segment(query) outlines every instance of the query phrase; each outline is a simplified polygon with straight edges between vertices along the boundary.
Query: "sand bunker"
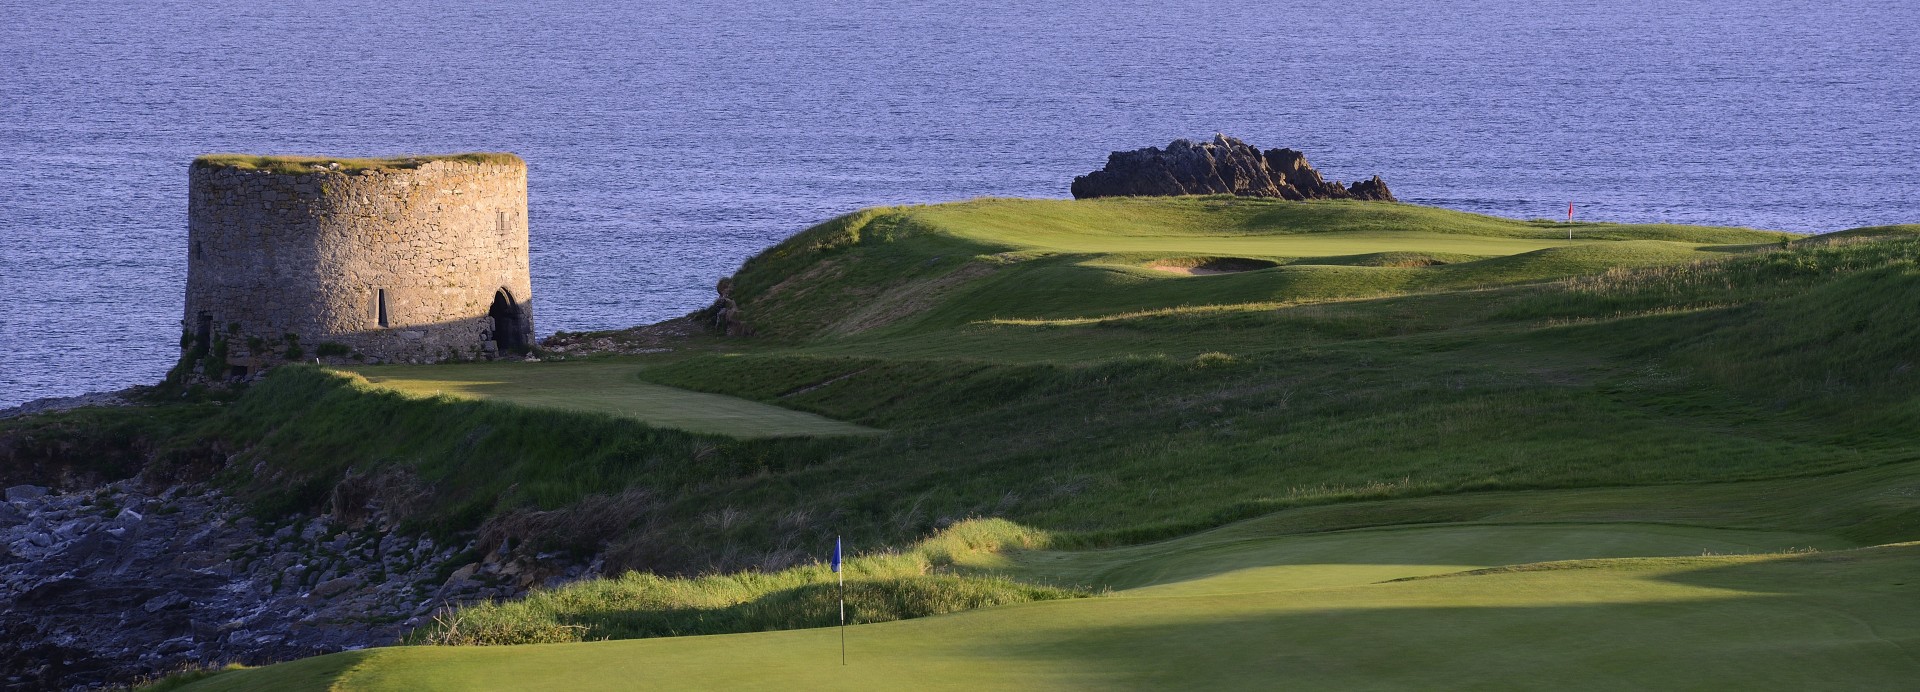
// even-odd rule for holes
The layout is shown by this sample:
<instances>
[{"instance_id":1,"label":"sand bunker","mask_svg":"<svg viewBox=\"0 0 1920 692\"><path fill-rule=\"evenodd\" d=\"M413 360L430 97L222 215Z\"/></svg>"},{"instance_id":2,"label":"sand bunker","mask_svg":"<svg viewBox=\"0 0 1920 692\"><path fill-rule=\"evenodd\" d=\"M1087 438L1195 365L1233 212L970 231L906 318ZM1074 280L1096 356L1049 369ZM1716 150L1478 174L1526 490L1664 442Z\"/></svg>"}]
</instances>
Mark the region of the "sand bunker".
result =
<instances>
[{"instance_id":1,"label":"sand bunker","mask_svg":"<svg viewBox=\"0 0 1920 692\"><path fill-rule=\"evenodd\" d=\"M1148 268L1163 272L1186 275L1210 275L1236 273L1276 267L1278 263L1266 260L1243 258L1200 257L1202 258L1173 258L1162 260L1149 264Z\"/></svg>"}]
</instances>

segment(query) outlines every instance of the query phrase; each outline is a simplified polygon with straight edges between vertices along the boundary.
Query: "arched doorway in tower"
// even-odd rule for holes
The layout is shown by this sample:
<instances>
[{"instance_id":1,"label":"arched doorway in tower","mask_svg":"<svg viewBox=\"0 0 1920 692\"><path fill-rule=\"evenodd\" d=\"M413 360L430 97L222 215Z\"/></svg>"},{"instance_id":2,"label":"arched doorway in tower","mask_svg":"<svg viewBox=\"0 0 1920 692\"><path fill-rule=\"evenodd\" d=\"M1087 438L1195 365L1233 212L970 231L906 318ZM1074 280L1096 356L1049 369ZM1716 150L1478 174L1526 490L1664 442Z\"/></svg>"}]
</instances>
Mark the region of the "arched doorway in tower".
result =
<instances>
[{"instance_id":1,"label":"arched doorway in tower","mask_svg":"<svg viewBox=\"0 0 1920 692\"><path fill-rule=\"evenodd\" d=\"M500 289L496 293L488 314L494 320L493 337L500 352L526 352L530 346L528 333L523 311L506 289Z\"/></svg>"}]
</instances>

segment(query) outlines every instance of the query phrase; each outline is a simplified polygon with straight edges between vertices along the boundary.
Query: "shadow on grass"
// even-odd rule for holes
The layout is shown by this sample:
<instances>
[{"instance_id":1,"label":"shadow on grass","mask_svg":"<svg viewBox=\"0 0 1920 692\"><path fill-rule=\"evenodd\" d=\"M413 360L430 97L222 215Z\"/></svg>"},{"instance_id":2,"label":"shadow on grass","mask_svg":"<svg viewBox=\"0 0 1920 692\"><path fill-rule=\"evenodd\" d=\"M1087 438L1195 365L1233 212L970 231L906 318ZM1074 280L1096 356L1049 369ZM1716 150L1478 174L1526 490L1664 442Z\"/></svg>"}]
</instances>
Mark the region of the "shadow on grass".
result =
<instances>
[{"instance_id":1,"label":"shadow on grass","mask_svg":"<svg viewBox=\"0 0 1920 692\"><path fill-rule=\"evenodd\" d=\"M834 583L814 583L774 590L734 603L704 607L671 607L649 602L683 595L664 589L620 589L617 584L568 596L563 604L539 609L538 615L481 608L462 611L452 626L437 624L410 637L408 642L462 645L497 645L721 634L826 627L838 624L841 587ZM914 577L849 581L844 586L848 623L856 624L895 621L1014 603L1084 597L1086 592L1025 584L998 577L926 575Z\"/></svg>"},{"instance_id":2,"label":"shadow on grass","mask_svg":"<svg viewBox=\"0 0 1920 692\"><path fill-rule=\"evenodd\" d=\"M195 692L251 692L268 688L276 692L322 692L333 689L336 682L348 672L375 656L377 651L363 651L342 652L298 660L266 668L250 668L189 672L177 678L163 679L148 687L138 688L143 691L188 690Z\"/></svg>"},{"instance_id":3,"label":"shadow on grass","mask_svg":"<svg viewBox=\"0 0 1920 692\"><path fill-rule=\"evenodd\" d=\"M1325 574L1328 570L1353 569L1354 574L1279 580L1273 589L1356 584L1419 574L1459 571L1450 565L1515 565L1563 560L1756 553L1808 546L1845 547L1852 545L1812 534L1754 531L1618 521L1585 525L1554 522L1546 523L1466 524L1364 528L1311 534L1233 535L1209 541L1205 536L1120 551L1138 556L1098 574L1098 585L1114 588L1173 585L1259 568L1301 568Z\"/></svg>"},{"instance_id":4,"label":"shadow on grass","mask_svg":"<svg viewBox=\"0 0 1920 692\"><path fill-rule=\"evenodd\" d=\"M1018 634L974 645L971 654L984 660L1023 659L1065 664L1104 687L1238 689L1901 689L1920 677L1920 543L1813 555L1600 562L1538 574L1545 567L1510 568L1326 593L1327 604L1266 600L1166 599L1177 607L1138 611L1107 624ZM1472 602L1479 597L1489 604L1435 607L1434 603ZM1562 603L1515 606L1530 599Z\"/></svg>"}]
</instances>

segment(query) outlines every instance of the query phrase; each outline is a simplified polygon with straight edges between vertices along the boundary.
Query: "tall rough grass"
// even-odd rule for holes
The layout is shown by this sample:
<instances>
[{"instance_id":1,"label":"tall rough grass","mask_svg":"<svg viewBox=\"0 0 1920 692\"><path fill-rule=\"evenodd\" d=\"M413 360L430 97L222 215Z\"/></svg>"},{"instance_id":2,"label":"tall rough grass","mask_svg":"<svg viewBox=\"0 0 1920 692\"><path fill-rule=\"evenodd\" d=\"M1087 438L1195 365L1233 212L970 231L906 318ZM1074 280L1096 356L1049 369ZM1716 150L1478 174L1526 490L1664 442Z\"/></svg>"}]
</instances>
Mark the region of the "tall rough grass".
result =
<instances>
[{"instance_id":1,"label":"tall rough grass","mask_svg":"<svg viewBox=\"0 0 1920 692\"><path fill-rule=\"evenodd\" d=\"M635 572L535 592L518 601L480 604L444 612L407 638L408 644L489 645L563 642L760 631L824 626L837 623L839 590L835 576L826 565L817 563L773 572L753 571L680 578ZM953 571L956 567L1007 549L1041 547L1048 541L1046 534L1002 520L964 521L902 552L885 552L852 558L845 563L847 606L852 622L885 622L1012 603L1088 596L1087 591L1023 583L997 576Z\"/></svg>"},{"instance_id":2,"label":"tall rough grass","mask_svg":"<svg viewBox=\"0 0 1920 692\"><path fill-rule=\"evenodd\" d=\"M1793 295L1814 284L1844 276L1883 268L1914 267L1920 259L1920 238L1909 237L1842 236L1833 238L1814 238L1786 245L1776 251L1675 264L1638 267L1614 267L1600 273L1567 278L1504 311L1501 316L1517 318L1556 316L1608 316L1640 313L1650 310L1754 303Z\"/></svg>"}]
</instances>

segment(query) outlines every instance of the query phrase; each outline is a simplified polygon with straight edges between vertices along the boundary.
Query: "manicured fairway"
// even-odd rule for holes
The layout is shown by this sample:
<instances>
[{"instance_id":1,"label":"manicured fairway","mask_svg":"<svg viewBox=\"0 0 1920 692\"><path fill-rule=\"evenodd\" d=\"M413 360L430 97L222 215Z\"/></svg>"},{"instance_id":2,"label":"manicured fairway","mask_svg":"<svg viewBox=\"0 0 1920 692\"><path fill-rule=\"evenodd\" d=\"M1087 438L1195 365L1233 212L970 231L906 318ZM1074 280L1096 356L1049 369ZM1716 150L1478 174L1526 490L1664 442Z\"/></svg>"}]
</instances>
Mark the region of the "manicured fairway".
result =
<instances>
[{"instance_id":1,"label":"manicured fairway","mask_svg":"<svg viewBox=\"0 0 1920 692\"><path fill-rule=\"evenodd\" d=\"M595 412L637 419L658 426L743 437L855 435L874 434L880 431L807 413L724 395L704 393L642 382L636 377L640 366L628 363L587 362L521 363L508 362L417 366L367 366L350 369L378 386L418 396L445 395L460 398L496 400L525 406Z\"/></svg>"},{"instance_id":2,"label":"manicured fairway","mask_svg":"<svg viewBox=\"0 0 1920 692\"><path fill-rule=\"evenodd\" d=\"M1407 689L1894 689L1920 672L1920 543L1826 553L1596 560L1376 583L1403 573L1458 571L1468 554L1547 555L1585 550L1624 555L1663 550L1716 551L1803 541L1807 536L1636 525L1444 527L1342 533L1281 540L1249 550L1300 563L1187 579L1104 598L1042 602L851 628L849 666L838 665L838 632L832 629L515 647L416 647L353 652L217 676L188 690L674 689ZM1222 565L1216 558L1166 555L1145 559L1140 566ZM1224 549L1217 556L1237 565L1245 559Z\"/></svg>"}]
</instances>

